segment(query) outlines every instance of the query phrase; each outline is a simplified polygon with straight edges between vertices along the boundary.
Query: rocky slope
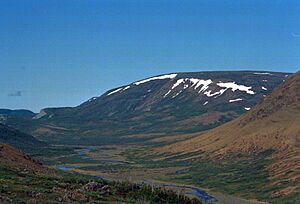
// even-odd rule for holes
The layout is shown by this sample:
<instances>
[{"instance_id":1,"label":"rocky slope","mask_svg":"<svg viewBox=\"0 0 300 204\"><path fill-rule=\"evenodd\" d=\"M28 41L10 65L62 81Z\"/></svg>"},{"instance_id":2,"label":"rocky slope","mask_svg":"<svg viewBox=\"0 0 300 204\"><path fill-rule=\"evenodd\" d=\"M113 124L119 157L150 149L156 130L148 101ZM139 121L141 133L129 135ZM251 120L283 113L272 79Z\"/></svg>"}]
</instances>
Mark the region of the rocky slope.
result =
<instances>
[{"instance_id":1,"label":"rocky slope","mask_svg":"<svg viewBox=\"0 0 300 204\"><path fill-rule=\"evenodd\" d=\"M158 76L153 77L142 80L120 87L111 90L98 97L94 97L79 106L72 108L50 108L42 110L40 114L36 115L33 120L28 120L25 127L23 122L7 121L7 123L19 128L37 136L46 135L49 140L61 140L59 136L74 135L80 136L76 143L87 142L90 138L94 142L95 136L104 142L103 136L107 140L111 140L112 136L121 136L143 134L160 135L190 133L210 129L233 119L250 109L259 101L267 95L287 77L287 73L262 72L246 71L237 71L235 72L211 72L177 73ZM121 141L141 140L139 135L139 139L122 137Z\"/></svg>"}]
</instances>

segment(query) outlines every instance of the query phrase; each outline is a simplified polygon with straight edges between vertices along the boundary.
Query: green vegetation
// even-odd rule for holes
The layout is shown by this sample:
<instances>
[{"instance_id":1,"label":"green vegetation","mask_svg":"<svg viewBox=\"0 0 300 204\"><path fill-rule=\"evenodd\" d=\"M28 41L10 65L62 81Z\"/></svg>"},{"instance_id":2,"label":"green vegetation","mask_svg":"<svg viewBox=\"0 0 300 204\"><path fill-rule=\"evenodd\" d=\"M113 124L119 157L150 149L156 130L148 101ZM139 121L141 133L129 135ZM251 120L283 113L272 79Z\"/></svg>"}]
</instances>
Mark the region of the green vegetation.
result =
<instances>
[{"instance_id":1,"label":"green vegetation","mask_svg":"<svg viewBox=\"0 0 300 204\"><path fill-rule=\"evenodd\" d=\"M109 202L124 203L187 203L200 204L201 202L196 199L191 199L182 194L178 194L170 190L159 188L144 184L134 184L127 182L109 182L102 180L80 175L69 174L63 173L58 176L52 176L38 175L33 172L12 168L4 165L0 165L0 203L24 203L28 202L35 203L51 203L55 202L66 203L84 203L88 202L99 203L107 203Z\"/></svg>"},{"instance_id":2,"label":"green vegetation","mask_svg":"<svg viewBox=\"0 0 300 204\"><path fill-rule=\"evenodd\" d=\"M136 152L127 152L127 157L130 161L134 161L149 169L158 168L177 167L179 170L175 173L167 174L159 179L167 182L173 182L198 186L205 188L214 189L225 194L234 195L248 199L256 199L270 202L275 204L292 203L296 203L300 202L300 194L293 193L287 196L275 196L274 192L284 188L284 187L288 187L289 183L283 181L275 187L270 186L270 174L266 169L267 166L273 162L270 158L273 150L267 150L267 151L257 154L243 156L241 155L232 155L229 157L218 161L214 161L201 159L187 159L196 154L191 153L180 155L175 155L161 154L158 156L166 159L153 162L153 160L159 155L147 155L142 157Z\"/></svg>"},{"instance_id":3,"label":"green vegetation","mask_svg":"<svg viewBox=\"0 0 300 204\"><path fill-rule=\"evenodd\" d=\"M269 158L273 151L269 150L259 154L247 155L232 155L219 161L205 160L202 158L192 159L195 153L179 154L151 154L150 150L158 144L152 144L146 147L144 146L98 146L93 149L86 155L78 156L78 150L89 147L68 147L64 150L60 146L56 151L69 153L60 157L55 157L54 148L51 160L52 164L63 164L67 167L74 167L78 169L83 170L92 175L96 172L101 176L101 173L112 176L111 179L125 180L129 177L139 180L153 179L168 183L175 183L185 185L190 185L212 189L225 194L235 195L242 198L255 199L277 203L297 203L299 200L299 195L293 194L286 196L276 196L272 193L290 185L283 180L278 186L274 187L269 186L270 182L268 178L272 176L265 168L273 161ZM82 159L88 155L92 159ZM156 159L161 158L161 160Z\"/></svg>"}]
</instances>

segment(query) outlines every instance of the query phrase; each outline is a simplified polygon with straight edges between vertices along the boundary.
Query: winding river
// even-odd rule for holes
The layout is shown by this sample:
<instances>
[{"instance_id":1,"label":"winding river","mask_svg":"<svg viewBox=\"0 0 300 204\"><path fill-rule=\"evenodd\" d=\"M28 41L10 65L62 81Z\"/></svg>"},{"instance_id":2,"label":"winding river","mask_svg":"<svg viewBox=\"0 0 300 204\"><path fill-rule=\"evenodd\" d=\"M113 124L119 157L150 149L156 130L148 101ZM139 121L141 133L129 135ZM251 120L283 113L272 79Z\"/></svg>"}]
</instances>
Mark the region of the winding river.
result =
<instances>
[{"instance_id":1,"label":"winding river","mask_svg":"<svg viewBox=\"0 0 300 204\"><path fill-rule=\"evenodd\" d=\"M179 191L183 190L185 191L187 195L191 195L196 197L202 201L206 204L208 203L223 204L268 204L264 202L263 202L248 200L243 199L238 197L229 195L225 195L221 193L214 193L213 195L202 189L198 187L172 184L164 183L160 183L152 182L148 180L144 180L143 183L144 183L155 186L173 189L178 189ZM96 149L96 147L90 146L88 147L83 148L76 150L76 151L81 158L87 160L93 160L93 158L89 156L90 152ZM73 170L77 167L74 166L70 167L63 165L58 165L54 167L60 170L68 172ZM97 176L94 177L96 178L101 179L112 180L111 179L103 177ZM109 160L112 162L121 162L119 161Z\"/></svg>"}]
</instances>

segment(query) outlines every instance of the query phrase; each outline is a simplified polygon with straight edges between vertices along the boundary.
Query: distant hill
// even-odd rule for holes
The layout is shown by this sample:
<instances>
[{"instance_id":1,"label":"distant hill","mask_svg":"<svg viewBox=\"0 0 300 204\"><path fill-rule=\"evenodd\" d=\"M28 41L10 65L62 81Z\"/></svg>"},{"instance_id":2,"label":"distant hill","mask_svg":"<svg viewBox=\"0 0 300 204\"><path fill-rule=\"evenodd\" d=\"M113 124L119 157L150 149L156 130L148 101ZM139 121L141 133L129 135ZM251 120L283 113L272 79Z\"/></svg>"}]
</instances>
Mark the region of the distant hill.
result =
<instances>
[{"instance_id":1,"label":"distant hill","mask_svg":"<svg viewBox=\"0 0 300 204\"><path fill-rule=\"evenodd\" d=\"M32 136L21 132L5 125L1 124L0 125L0 143L10 144L11 145L19 149L21 149L27 152L31 152L38 149L39 148L47 146L47 144L38 140Z\"/></svg>"},{"instance_id":2,"label":"distant hill","mask_svg":"<svg viewBox=\"0 0 300 204\"><path fill-rule=\"evenodd\" d=\"M174 154L189 153L201 155L206 155L206 157L214 160L223 159L231 155L236 154L240 156L266 152L272 152L271 157L267 159L272 162L265 168L270 172L269 185L277 189L274 195L286 195L292 193L300 193L300 113L300 72L291 76L251 110L240 117L230 122L211 130L199 134L195 137L186 141L180 142L160 148L158 152L170 152ZM283 180L287 181L289 185L283 184ZM255 163L253 163L253 168L256 168Z\"/></svg>"},{"instance_id":3,"label":"distant hill","mask_svg":"<svg viewBox=\"0 0 300 204\"><path fill-rule=\"evenodd\" d=\"M43 137L52 142L72 142L77 144L96 143L136 142L146 140L145 136L179 134L196 132L210 129L236 118L250 109L288 77L289 73L242 71L225 71L217 72L174 73L152 77L134 82L108 91L99 97L94 97L75 108L45 108L31 120L24 121L8 120L6 123L39 137Z\"/></svg>"},{"instance_id":4,"label":"distant hill","mask_svg":"<svg viewBox=\"0 0 300 204\"><path fill-rule=\"evenodd\" d=\"M17 110L5 109L0 109L0 115L5 116L14 116L18 117L31 118L35 116L37 114L29 110L21 109Z\"/></svg>"}]
</instances>

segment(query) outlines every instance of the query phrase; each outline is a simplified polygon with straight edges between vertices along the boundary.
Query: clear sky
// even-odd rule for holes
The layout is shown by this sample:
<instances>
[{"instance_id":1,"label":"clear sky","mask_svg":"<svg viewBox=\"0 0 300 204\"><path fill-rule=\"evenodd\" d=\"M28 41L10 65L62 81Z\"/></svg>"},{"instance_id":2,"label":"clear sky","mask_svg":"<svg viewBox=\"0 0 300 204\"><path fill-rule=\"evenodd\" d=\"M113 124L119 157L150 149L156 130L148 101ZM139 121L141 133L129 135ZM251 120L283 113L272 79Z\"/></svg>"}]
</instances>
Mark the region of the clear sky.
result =
<instances>
[{"instance_id":1,"label":"clear sky","mask_svg":"<svg viewBox=\"0 0 300 204\"><path fill-rule=\"evenodd\" d=\"M240 70L245 69L295 72L300 69L300 0L293 0L194 0L74 0L18 0L0 0L0 108L24 108L36 111L44 107L73 106L78 105L91 97L100 95L107 90L143 78L158 74L174 72L216 70Z\"/></svg>"}]
</instances>

